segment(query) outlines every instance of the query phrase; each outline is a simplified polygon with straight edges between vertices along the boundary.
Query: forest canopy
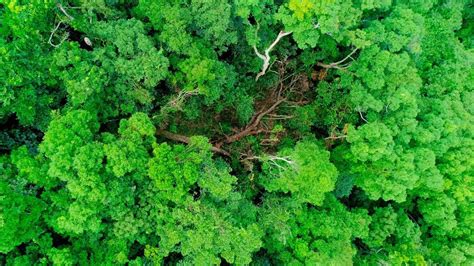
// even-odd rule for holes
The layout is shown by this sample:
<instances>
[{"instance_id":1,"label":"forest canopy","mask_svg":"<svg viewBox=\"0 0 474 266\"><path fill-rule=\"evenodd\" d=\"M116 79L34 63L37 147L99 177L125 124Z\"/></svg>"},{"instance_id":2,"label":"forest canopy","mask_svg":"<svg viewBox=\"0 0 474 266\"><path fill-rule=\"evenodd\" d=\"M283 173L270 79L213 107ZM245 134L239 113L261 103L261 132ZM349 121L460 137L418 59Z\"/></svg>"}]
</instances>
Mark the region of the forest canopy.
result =
<instances>
[{"instance_id":1,"label":"forest canopy","mask_svg":"<svg viewBox=\"0 0 474 266\"><path fill-rule=\"evenodd\" d=\"M31 0L1 0L0 5L0 265L474 265L474 3L468 0Z\"/></svg>"}]
</instances>

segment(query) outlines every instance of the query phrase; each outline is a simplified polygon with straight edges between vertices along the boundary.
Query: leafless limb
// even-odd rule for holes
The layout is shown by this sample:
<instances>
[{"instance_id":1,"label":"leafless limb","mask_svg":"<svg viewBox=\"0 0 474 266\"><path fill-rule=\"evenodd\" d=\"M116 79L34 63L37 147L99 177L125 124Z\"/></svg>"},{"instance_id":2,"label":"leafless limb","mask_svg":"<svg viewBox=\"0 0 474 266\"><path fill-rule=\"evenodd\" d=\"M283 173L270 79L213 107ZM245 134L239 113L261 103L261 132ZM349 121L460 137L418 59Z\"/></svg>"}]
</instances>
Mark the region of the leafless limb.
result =
<instances>
[{"instance_id":1,"label":"leafless limb","mask_svg":"<svg viewBox=\"0 0 474 266\"><path fill-rule=\"evenodd\" d=\"M158 119L166 120L166 119L170 114L176 110L181 110L182 107L187 98L188 98L194 95L198 95L199 93L197 89L193 89L195 90L188 91L180 90L177 95L173 97L164 105L162 107L159 112L159 114L154 115L152 118L153 120ZM163 130L167 125L167 123L160 123L160 126Z\"/></svg>"},{"instance_id":2,"label":"leafless limb","mask_svg":"<svg viewBox=\"0 0 474 266\"><path fill-rule=\"evenodd\" d=\"M361 111L360 110L358 111L361 118L361 119L367 123L369 122L364 118L364 117Z\"/></svg>"},{"instance_id":3,"label":"leafless limb","mask_svg":"<svg viewBox=\"0 0 474 266\"><path fill-rule=\"evenodd\" d=\"M330 136L325 138L325 140L332 140L343 139L347 137L347 135L343 135L339 136Z\"/></svg>"},{"instance_id":4,"label":"leafless limb","mask_svg":"<svg viewBox=\"0 0 474 266\"><path fill-rule=\"evenodd\" d=\"M50 45L56 48L60 45L68 38L68 34L65 34L64 36L58 44L54 44L52 40L56 32L62 24L62 21L60 21L52 31L49 37L48 42Z\"/></svg>"},{"instance_id":5,"label":"leafless limb","mask_svg":"<svg viewBox=\"0 0 474 266\"><path fill-rule=\"evenodd\" d=\"M191 143L190 142L190 138L186 136L169 132L170 131L162 130L157 130L157 135L164 137L168 139L187 144ZM229 157L230 155L230 153L220 148L213 146L212 145L211 150L212 152L216 153Z\"/></svg>"},{"instance_id":6,"label":"leafless limb","mask_svg":"<svg viewBox=\"0 0 474 266\"><path fill-rule=\"evenodd\" d=\"M323 64L325 63L318 62L317 65L326 69L330 69L333 68L341 70L344 70L348 68L352 63L352 62L347 63L345 62L349 59L352 59L352 55L359 49L357 48L355 48L350 54L341 60L339 61L328 64Z\"/></svg>"},{"instance_id":7,"label":"leafless limb","mask_svg":"<svg viewBox=\"0 0 474 266\"><path fill-rule=\"evenodd\" d=\"M71 20L75 20L74 19L71 15L70 16L62 5L61 3L57 3L57 6L66 17Z\"/></svg>"},{"instance_id":8,"label":"leafless limb","mask_svg":"<svg viewBox=\"0 0 474 266\"><path fill-rule=\"evenodd\" d=\"M291 34L293 32L288 32L280 31L276 39L272 42L270 46L266 49L265 50L263 55L259 52L255 45L253 47L256 54L263 61L262 70L257 74L256 79L257 80L266 73L270 63L270 52L282 38L286 36Z\"/></svg>"},{"instance_id":9,"label":"leafless limb","mask_svg":"<svg viewBox=\"0 0 474 266\"><path fill-rule=\"evenodd\" d=\"M280 170L287 168L281 164L285 164L291 166L289 167L296 168L296 164L290 157L286 156L266 155L268 156L251 156L243 159L242 161L251 160L267 161L268 162L272 165L276 167Z\"/></svg>"},{"instance_id":10,"label":"leafless limb","mask_svg":"<svg viewBox=\"0 0 474 266\"><path fill-rule=\"evenodd\" d=\"M187 91L181 90L176 97L175 97L168 102L168 105L172 107L179 108L180 108L184 101L188 98L188 97L199 94L197 90Z\"/></svg>"},{"instance_id":11,"label":"leafless limb","mask_svg":"<svg viewBox=\"0 0 474 266\"><path fill-rule=\"evenodd\" d=\"M295 117L291 115L282 115L274 114L270 114L268 119L275 120L282 120L291 119Z\"/></svg>"},{"instance_id":12,"label":"leafless limb","mask_svg":"<svg viewBox=\"0 0 474 266\"><path fill-rule=\"evenodd\" d=\"M296 164L295 162L291 160L291 158L287 156L285 157L271 155L268 157L270 161L275 162L281 161L289 165L294 166Z\"/></svg>"}]
</instances>

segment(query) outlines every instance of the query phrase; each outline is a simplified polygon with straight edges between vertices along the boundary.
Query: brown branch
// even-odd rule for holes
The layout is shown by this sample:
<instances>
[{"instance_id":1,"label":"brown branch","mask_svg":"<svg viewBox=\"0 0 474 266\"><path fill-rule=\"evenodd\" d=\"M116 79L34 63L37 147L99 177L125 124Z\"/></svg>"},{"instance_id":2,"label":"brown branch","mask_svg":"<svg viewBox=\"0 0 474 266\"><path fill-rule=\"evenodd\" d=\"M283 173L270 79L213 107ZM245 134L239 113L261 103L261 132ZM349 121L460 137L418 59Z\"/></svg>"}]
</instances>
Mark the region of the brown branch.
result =
<instances>
[{"instance_id":1,"label":"brown branch","mask_svg":"<svg viewBox=\"0 0 474 266\"><path fill-rule=\"evenodd\" d=\"M276 84L271 93L267 95L266 101L262 101L262 108L252 116L249 123L241 130L233 130L233 134L229 136L225 136L223 139L216 141L215 147L221 147L222 145L232 143L240 140L248 136L256 135L262 133L272 133L272 131L268 129L262 121L264 117L269 116L268 120L277 119L289 119L293 116L281 116L275 115L272 117L270 116L280 104L289 102L283 94L289 87L290 91L290 94L293 89L293 87L299 79L299 77L294 77L290 82L289 86L285 86L283 81L289 77L284 77ZM307 102L303 100L293 103L301 105ZM280 76L284 76L284 66L279 72Z\"/></svg>"},{"instance_id":2,"label":"brown branch","mask_svg":"<svg viewBox=\"0 0 474 266\"><path fill-rule=\"evenodd\" d=\"M157 130L157 135L164 137L168 139L187 144L191 143L190 142L190 138L186 136L169 132L170 131L162 130ZM211 149L212 152L220 154L225 156L230 157L230 153L222 149L215 146L212 146Z\"/></svg>"},{"instance_id":3,"label":"brown branch","mask_svg":"<svg viewBox=\"0 0 474 266\"><path fill-rule=\"evenodd\" d=\"M369 123L368 120L365 119L361 111L359 110L358 109L359 116L360 114L361 119L367 123Z\"/></svg>"},{"instance_id":4,"label":"brown branch","mask_svg":"<svg viewBox=\"0 0 474 266\"><path fill-rule=\"evenodd\" d=\"M266 116L270 116L267 120L278 119L289 119L293 116L284 116L275 114L271 116L275 109L284 102L288 102L287 97L283 95L287 90L289 88L291 93L297 84L297 82L300 78L292 74L289 86L285 86L284 81L290 77L281 78L279 82L274 87L263 101L257 105L262 106L258 110L252 117L245 127L238 129L233 129L232 135L228 136L226 135L219 139L210 142L214 145L210 149L214 152L226 156L230 156L230 153L220 148L225 144L229 144L240 140L248 136L257 135L262 133L269 134L273 132L270 130L263 120ZM189 143L190 139L186 136L169 132L163 129L157 130L157 134L168 139L184 143ZM296 105L300 105L308 102L304 100L300 100L292 103ZM278 40L275 40L266 52L267 56L269 50L275 46ZM284 74L284 68L282 68L278 74L282 77ZM284 37L290 33L286 33Z\"/></svg>"},{"instance_id":5,"label":"brown branch","mask_svg":"<svg viewBox=\"0 0 474 266\"><path fill-rule=\"evenodd\" d=\"M222 146L223 143L231 143L239 140L247 136L254 135L264 132L264 129L257 129L257 128L261 121L264 116L270 113L275 110L276 107L286 100L285 98L284 98L277 101L271 106L266 110L263 110L259 112L255 115L253 117L247 126L241 131L237 133L226 138L225 140L218 143L215 145L218 147Z\"/></svg>"},{"instance_id":6,"label":"brown branch","mask_svg":"<svg viewBox=\"0 0 474 266\"><path fill-rule=\"evenodd\" d=\"M330 136L325 138L325 140L332 140L343 139L347 137L346 135L343 135L339 136Z\"/></svg>"}]
</instances>

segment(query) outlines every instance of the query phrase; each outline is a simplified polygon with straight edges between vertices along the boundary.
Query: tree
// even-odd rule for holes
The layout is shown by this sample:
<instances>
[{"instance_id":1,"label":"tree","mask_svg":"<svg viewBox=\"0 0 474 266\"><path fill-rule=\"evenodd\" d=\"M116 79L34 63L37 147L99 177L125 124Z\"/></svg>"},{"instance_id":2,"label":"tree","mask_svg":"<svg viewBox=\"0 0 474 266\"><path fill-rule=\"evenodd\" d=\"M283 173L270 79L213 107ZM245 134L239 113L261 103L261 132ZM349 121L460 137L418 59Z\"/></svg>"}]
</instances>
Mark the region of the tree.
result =
<instances>
[{"instance_id":1,"label":"tree","mask_svg":"<svg viewBox=\"0 0 474 266\"><path fill-rule=\"evenodd\" d=\"M210 1L199 0L81 1L4 0L0 5L0 172L0 265L9 265L307 265L474 265L473 251L474 96L473 5L467 1L282 0Z\"/></svg>"},{"instance_id":2,"label":"tree","mask_svg":"<svg viewBox=\"0 0 474 266\"><path fill-rule=\"evenodd\" d=\"M320 145L311 140L307 140L297 143L294 149L284 150L277 156L263 157L264 163L262 167L266 175L262 180L262 184L268 192L281 191L286 193L291 192L293 199L299 202L305 202L320 206L324 200L326 192L333 191L338 173L336 167L329 162L329 153L323 149Z\"/></svg>"}]
</instances>

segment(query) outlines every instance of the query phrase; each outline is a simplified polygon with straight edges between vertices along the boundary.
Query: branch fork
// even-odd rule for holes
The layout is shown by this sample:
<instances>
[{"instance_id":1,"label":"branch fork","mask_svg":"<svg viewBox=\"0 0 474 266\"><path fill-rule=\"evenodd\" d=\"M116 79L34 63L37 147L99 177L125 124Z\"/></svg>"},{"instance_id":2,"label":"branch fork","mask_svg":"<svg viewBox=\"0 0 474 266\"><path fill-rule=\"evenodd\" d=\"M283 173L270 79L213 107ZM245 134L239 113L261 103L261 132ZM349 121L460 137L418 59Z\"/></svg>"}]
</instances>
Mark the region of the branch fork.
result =
<instances>
[{"instance_id":1,"label":"branch fork","mask_svg":"<svg viewBox=\"0 0 474 266\"><path fill-rule=\"evenodd\" d=\"M256 54L263 61L262 70L257 74L256 79L257 80L266 73L270 64L270 59L271 59L270 55L270 51L275 47L282 38L291 34L293 32L290 32L280 31L277 37L271 44L266 50L265 48L264 54L261 54L258 50L255 45L253 47Z\"/></svg>"}]
</instances>

